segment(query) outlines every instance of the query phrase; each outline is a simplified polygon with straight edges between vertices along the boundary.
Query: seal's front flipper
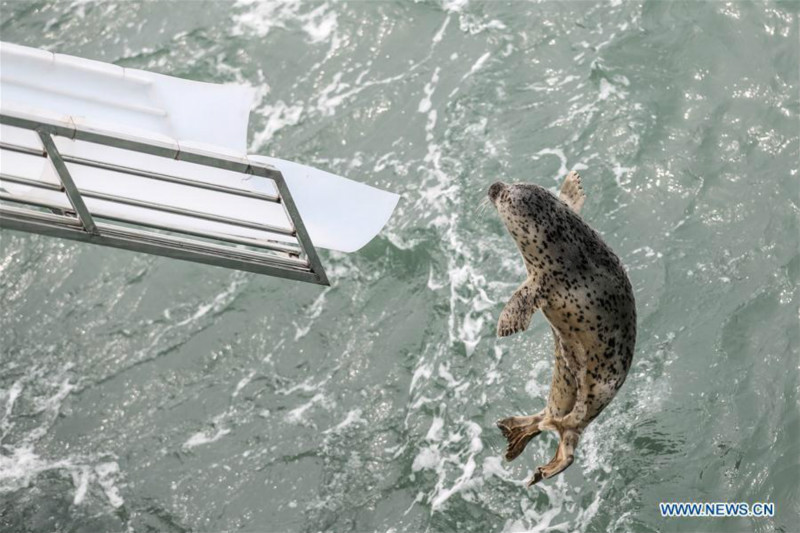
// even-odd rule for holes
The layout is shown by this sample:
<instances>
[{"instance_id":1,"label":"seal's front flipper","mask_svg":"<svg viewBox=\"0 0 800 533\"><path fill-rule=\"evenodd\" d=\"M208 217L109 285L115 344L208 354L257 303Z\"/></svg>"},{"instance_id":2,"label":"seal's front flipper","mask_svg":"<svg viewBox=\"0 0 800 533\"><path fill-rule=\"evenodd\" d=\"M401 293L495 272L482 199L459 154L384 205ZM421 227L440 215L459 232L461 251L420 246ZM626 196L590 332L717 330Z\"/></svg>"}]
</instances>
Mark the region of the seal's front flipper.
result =
<instances>
[{"instance_id":1,"label":"seal's front flipper","mask_svg":"<svg viewBox=\"0 0 800 533\"><path fill-rule=\"evenodd\" d=\"M498 321L497 332L498 337L502 337L509 336L526 329L530 323L532 315L539 306L537 296L538 288L528 279L516 290L509 300L502 312Z\"/></svg>"},{"instance_id":2,"label":"seal's front flipper","mask_svg":"<svg viewBox=\"0 0 800 533\"><path fill-rule=\"evenodd\" d=\"M586 197L582 187L580 176L577 172L571 171L566 177L560 190L559 198L569 206L574 212L579 213Z\"/></svg>"}]
</instances>

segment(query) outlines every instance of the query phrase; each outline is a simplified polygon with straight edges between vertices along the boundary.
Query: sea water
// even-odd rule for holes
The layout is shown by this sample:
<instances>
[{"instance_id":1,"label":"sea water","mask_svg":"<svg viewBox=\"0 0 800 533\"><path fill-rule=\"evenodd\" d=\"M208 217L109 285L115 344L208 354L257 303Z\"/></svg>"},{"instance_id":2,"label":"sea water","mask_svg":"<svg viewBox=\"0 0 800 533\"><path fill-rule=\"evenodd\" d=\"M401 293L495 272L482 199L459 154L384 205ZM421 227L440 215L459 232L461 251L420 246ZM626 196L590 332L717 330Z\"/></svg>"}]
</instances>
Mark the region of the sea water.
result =
<instances>
[{"instance_id":1,"label":"sea water","mask_svg":"<svg viewBox=\"0 0 800 533\"><path fill-rule=\"evenodd\" d=\"M404 2L3 2L0 6L1 40L202 81L249 84L258 90L250 128L250 151L311 165L403 195L382 235L356 254L321 252L332 286L327 288L0 229L0 528L4 531L685 531L796 531L800 520L800 248L799 10L795 2L482 2L464 0ZM619 255L629 271L638 306L638 343L630 373L617 398L583 434L574 463L563 475L527 489L526 480L555 453L556 438L542 433L513 464L502 461L505 443L493 422L505 416L537 412L545 403L553 364L551 332L540 313L527 331L508 339L495 339L497 315L526 273L515 246L493 210L478 208L493 181L537 183L554 190L571 169L580 170L587 196L582 215ZM772 518L661 518L661 502L772 502Z\"/></svg>"}]
</instances>

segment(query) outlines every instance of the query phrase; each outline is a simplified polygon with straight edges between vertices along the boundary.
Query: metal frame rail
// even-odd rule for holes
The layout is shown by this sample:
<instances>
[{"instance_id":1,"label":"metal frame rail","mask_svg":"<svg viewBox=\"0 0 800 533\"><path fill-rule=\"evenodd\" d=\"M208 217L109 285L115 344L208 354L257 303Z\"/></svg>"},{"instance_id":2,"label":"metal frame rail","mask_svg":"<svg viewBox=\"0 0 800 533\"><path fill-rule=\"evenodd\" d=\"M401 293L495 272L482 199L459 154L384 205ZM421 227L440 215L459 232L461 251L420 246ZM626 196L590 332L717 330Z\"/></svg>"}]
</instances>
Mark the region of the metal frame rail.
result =
<instances>
[{"instance_id":1,"label":"metal frame rail","mask_svg":"<svg viewBox=\"0 0 800 533\"><path fill-rule=\"evenodd\" d=\"M308 234L282 174L275 168L249 160L210 155L196 151L150 143L143 139L117 137L110 133L59 124L4 112L0 116L0 124L35 131L41 139L43 150L0 142L1 149L49 158L60 180L60 185L0 173L0 180L46 189L64 191L72 208L71 212L45 212L28 208L17 208L0 202L0 228L24 231L251 272L324 285L329 283L320 260ZM252 222L81 189L74 183L66 163L93 167L161 181L281 204L294 229L290 230ZM54 143L53 135L270 179L275 183L279 195L251 191L61 154ZM93 215L84 202L83 197L91 198L218 222L237 227L263 230L295 237L298 245L266 239L255 239L207 231L180 229L156 223L127 220L123 217ZM98 221L98 217L215 241L190 239L180 235L167 234ZM36 200L0 192L0 201L37 206ZM41 207L53 207L46 204L37 204Z\"/></svg>"}]
</instances>

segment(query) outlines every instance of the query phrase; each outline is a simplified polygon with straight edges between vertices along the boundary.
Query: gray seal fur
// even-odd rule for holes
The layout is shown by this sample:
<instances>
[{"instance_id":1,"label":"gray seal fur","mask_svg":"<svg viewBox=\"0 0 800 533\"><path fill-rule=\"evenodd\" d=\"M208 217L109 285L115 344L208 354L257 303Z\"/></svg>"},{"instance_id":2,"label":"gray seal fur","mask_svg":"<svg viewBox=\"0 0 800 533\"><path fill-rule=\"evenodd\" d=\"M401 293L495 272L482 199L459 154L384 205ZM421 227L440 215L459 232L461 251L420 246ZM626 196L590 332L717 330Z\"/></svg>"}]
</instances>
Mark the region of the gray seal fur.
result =
<instances>
[{"instance_id":1,"label":"gray seal fur","mask_svg":"<svg viewBox=\"0 0 800 533\"><path fill-rule=\"evenodd\" d=\"M497 424L508 441L506 460L512 460L520 455L529 441L543 430L556 431L560 438L557 453L547 465L538 467L529 485L559 474L572 464L580 435L588 424L598 416L614 397L624 382L631 364L636 340L636 311L632 287L620 260L601 238L578 214L585 198L579 175L572 171L565 179L558 198L540 186L528 184L509 185L498 182L489 187L488 196L520 250L529 276L514 293L501 313L497 329L498 336L504 337L527 329L534 312L540 308L551 326L555 342L555 365L547 407L537 414L501 419Z\"/></svg>"}]
</instances>

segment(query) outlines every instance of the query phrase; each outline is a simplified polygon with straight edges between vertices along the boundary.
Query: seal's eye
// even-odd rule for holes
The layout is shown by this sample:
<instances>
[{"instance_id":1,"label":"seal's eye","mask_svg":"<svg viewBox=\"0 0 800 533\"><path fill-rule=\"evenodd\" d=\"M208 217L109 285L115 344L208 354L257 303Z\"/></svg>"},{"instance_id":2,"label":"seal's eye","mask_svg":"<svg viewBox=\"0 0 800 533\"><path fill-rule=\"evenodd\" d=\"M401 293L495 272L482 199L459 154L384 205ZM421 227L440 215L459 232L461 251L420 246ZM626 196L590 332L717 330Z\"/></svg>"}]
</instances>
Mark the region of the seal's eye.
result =
<instances>
[{"instance_id":1,"label":"seal's eye","mask_svg":"<svg viewBox=\"0 0 800 533\"><path fill-rule=\"evenodd\" d=\"M491 201L494 202L501 192L505 189L505 185L501 182L496 182L491 185L488 192L488 196Z\"/></svg>"}]
</instances>

